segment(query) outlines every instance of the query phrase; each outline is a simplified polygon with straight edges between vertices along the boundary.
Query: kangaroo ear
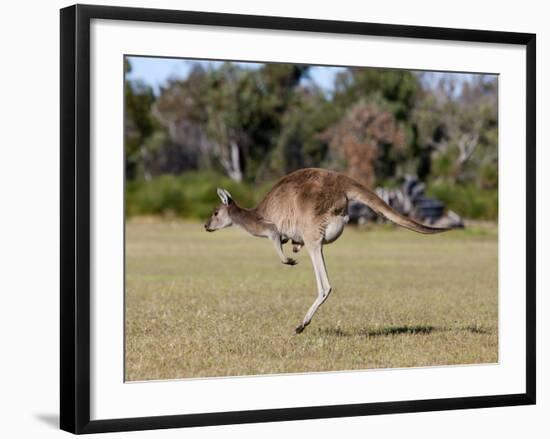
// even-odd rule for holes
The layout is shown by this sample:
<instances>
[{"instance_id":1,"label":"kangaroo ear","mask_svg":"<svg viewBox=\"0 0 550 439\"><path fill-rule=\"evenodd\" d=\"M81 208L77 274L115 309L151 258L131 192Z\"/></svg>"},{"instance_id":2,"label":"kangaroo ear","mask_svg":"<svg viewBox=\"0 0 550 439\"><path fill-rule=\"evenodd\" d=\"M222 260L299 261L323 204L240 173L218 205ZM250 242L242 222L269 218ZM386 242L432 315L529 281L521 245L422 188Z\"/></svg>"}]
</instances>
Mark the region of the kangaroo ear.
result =
<instances>
[{"instance_id":1,"label":"kangaroo ear","mask_svg":"<svg viewBox=\"0 0 550 439\"><path fill-rule=\"evenodd\" d=\"M225 194L226 195L228 200L228 204L232 202L232 198L231 194L227 191L228 190L222 189Z\"/></svg>"},{"instance_id":2,"label":"kangaroo ear","mask_svg":"<svg viewBox=\"0 0 550 439\"><path fill-rule=\"evenodd\" d=\"M227 195L225 190L220 188L217 188L217 193L219 197L223 204L228 205L229 203L229 199Z\"/></svg>"}]
</instances>

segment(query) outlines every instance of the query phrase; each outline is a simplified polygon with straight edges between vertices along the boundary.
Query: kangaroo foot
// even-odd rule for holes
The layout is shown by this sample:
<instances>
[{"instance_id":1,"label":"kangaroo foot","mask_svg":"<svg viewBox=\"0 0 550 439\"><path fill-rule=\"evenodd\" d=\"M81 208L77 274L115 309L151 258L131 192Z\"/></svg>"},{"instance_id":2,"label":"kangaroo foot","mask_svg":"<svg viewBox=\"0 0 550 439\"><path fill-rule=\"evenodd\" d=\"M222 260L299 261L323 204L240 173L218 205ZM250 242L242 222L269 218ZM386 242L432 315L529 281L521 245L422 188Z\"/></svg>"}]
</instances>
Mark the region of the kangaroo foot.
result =
<instances>
[{"instance_id":1,"label":"kangaroo foot","mask_svg":"<svg viewBox=\"0 0 550 439\"><path fill-rule=\"evenodd\" d=\"M302 333L308 324L301 323L301 324L296 327L295 330L295 334L298 334Z\"/></svg>"}]
</instances>

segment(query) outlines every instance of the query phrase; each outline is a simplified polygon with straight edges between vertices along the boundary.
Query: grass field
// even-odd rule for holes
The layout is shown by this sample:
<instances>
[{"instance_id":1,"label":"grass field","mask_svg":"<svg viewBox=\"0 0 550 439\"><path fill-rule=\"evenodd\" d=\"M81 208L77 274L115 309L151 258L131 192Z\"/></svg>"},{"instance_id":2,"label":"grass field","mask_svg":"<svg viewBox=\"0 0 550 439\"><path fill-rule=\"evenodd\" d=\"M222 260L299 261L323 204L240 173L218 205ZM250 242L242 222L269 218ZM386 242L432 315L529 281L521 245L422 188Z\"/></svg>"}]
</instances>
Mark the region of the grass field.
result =
<instances>
[{"instance_id":1,"label":"grass field","mask_svg":"<svg viewBox=\"0 0 550 439\"><path fill-rule=\"evenodd\" d=\"M281 265L270 242L230 229L208 234L199 223L148 221L142 219L129 222L126 227L126 380L141 380L421 366L498 362L497 226L477 226L440 235L426 236L388 227L375 227L367 230L348 227L337 242L325 247L325 257L333 291L332 295L316 314L310 326L301 335L294 335L294 327L300 322L316 295L314 274L307 252L298 253L298 266ZM285 245L285 252L290 255L290 247Z\"/></svg>"}]
</instances>

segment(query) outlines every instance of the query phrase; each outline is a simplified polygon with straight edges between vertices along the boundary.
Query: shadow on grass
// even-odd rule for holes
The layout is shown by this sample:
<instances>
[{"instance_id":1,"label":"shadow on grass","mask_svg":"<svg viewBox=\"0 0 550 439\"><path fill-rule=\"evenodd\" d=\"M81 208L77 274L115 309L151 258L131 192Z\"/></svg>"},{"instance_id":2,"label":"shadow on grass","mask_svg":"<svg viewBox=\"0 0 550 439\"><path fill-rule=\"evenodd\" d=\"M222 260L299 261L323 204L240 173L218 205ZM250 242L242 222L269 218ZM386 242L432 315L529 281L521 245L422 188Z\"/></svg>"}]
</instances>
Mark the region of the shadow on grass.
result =
<instances>
[{"instance_id":1,"label":"shadow on grass","mask_svg":"<svg viewBox=\"0 0 550 439\"><path fill-rule=\"evenodd\" d=\"M355 328L348 330L340 328L319 328L316 332L320 335L340 337L350 337L354 336L375 337L391 336L404 334L411 335L424 335L436 332L467 331L478 334L488 334L490 331L486 329L471 325L459 328L439 327L428 325L403 325L401 326L389 326L377 328Z\"/></svg>"},{"instance_id":2,"label":"shadow on grass","mask_svg":"<svg viewBox=\"0 0 550 439\"><path fill-rule=\"evenodd\" d=\"M463 330L471 332L477 334L489 334L491 331L485 328L473 325L470 325L463 328L461 329Z\"/></svg>"}]
</instances>

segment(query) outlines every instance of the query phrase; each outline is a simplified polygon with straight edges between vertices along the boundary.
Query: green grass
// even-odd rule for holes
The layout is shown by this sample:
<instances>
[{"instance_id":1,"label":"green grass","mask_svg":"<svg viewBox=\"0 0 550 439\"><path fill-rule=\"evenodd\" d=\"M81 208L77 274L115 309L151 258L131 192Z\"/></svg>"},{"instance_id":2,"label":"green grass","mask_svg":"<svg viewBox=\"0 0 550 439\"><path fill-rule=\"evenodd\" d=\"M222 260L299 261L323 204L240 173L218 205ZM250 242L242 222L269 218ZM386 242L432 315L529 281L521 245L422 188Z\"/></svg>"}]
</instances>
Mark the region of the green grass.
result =
<instances>
[{"instance_id":1,"label":"green grass","mask_svg":"<svg viewBox=\"0 0 550 439\"><path fill-rule=\"evenodd\" d=\"M292 332L316 297L313 269L306 251L299 252L297 266L286 266L280 263L268 241L248 236L238 230L229 229L213 233L205 233L200 223L132 220L126 226L126 380L140 380L382 368L498 362L497 299L497 234L495 226L484 228L481 234L470 228L430 237L398 229L377 228L361 229L349 227L337 242L325 247L325 257L333 290L332 295L316 314L310 326L299 336ZM285 252L290 255L290 248L285 245Z\"/></svg>"}]
</instances>

